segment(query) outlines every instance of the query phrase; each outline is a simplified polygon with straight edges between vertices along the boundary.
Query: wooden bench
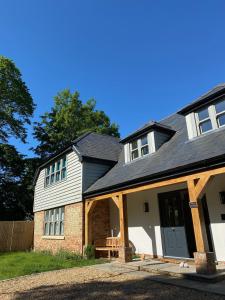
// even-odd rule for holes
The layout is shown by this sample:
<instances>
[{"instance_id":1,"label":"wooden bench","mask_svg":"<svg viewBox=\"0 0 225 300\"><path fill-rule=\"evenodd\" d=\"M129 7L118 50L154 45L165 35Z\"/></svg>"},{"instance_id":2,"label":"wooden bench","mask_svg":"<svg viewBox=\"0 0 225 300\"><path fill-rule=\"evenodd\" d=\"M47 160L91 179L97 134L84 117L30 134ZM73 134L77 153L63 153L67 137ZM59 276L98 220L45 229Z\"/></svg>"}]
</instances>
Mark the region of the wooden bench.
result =
<instances>
[{"instance_id":1,"label":"wooden bench","mask_svg":"<svg viewBox=\"0 0 225 300\"><path fill-rule=\"evenodd\" d=\"M105 239L103 239L95 240L94 244L95 246L95 250L98 251L107 251L108 253L108 257L110 260L111 256L111 252L119 252L120 242L120 238L116 237L109 237Z\"/></svg>"}]
</instances>

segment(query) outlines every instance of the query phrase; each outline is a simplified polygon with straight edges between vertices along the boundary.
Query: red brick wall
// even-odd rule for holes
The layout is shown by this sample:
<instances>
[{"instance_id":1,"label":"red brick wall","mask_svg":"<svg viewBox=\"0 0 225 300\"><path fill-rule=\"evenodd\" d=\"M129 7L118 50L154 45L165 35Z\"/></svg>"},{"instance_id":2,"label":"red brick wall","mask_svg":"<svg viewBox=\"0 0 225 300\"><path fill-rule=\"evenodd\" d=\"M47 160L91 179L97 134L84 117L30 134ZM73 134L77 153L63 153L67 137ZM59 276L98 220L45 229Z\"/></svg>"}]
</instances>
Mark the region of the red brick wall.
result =
<instances>
[{"instance_id":1,"label":"red brick wall","mask_svg":"<svg viewBox=\"0 0 225 300\"><path fill-rule=\"evenodd\" d=\"M65 210L64 233L64 239L43 239L44 215L44 211L36 212L34 215L34 249L38 251L47 250L54 252L61 249L67 250L75 252L82 253L83 241L83 202L73 204L65 206Z\"/></svg>"},{"instance_id":2,"label":"red brick wall","mask_svg":"<svg viewBox=\"0 0 225 300\"><path fill-rule=\"evenodd\" d=\"M102 200L104 201L99 201L93 211L92 218L92 235L93 239L103 239L110 236L110 227L109 208L109 201L107 200Z\"/></svg>"}]
</instances>

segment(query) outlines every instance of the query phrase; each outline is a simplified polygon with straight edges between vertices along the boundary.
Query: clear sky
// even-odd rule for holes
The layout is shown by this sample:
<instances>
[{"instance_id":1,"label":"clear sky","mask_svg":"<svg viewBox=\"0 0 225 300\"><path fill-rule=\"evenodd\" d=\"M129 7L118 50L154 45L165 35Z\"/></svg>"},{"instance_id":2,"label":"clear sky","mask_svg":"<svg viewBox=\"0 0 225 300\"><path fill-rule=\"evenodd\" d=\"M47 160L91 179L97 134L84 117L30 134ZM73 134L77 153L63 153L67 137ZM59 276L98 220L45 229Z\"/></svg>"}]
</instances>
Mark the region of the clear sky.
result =
<instances>
[{"instance_id":1,"label":"clear sky","mask_svg":"<svg viewBox=\"0 0 225 300\"><path fill-rule=\"evenodd\" d=\"M110 116L111 120L119 124L122 137L143 125L150 120L159 120L172 113L191 101L215 85L225 81L225 1L207 0L190 1L171 0L45 0L0 0L0 54L12 58L21 71L37 106L33 121L53 106L53 97L59 91L65 88L79 91L84 102L93 96L97 101L97 108L103 110ZM22 153L33 156L28 149L35 144L29 127L28 144L24 145L17 141L11 140Z\"/></svg>"}]
</instances>

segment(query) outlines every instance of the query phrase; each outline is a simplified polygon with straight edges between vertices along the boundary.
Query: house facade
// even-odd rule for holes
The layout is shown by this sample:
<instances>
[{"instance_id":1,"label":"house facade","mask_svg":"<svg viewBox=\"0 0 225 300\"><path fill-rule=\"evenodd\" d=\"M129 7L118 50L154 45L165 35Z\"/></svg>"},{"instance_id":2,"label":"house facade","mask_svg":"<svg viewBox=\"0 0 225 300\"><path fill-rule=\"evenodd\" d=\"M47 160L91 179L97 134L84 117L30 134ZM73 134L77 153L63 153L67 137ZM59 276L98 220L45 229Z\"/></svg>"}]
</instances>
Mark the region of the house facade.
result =
<instances>
[{"instance_id":1,"label":"house facade","mask_svg":"<svg viewBox=\"0 0 225 300\"><path fill-rule=\"evenodd\" d=\"M225 262L225 121L225 84L221 84L199 98L176 113L158 122L150 122L121 141L116 140L117 148L113 150L114 154L114 160L108 160L108 168L101 172L86 185L81 184L79 196L66 196L70 188L61 189L59 183L56 192L51 188L43 187L49 175L47 167L48 163L42 167L43 176L39 171L35 192L35 249L58 243L58 235L53 237L50 232L48 237L44 234L45 226L48 221L45 210L62 205L71 205L73 212L64 219L65 233L67 225L73 236L76 222L80 224L80 238L68 236L68 249L82 251L83 245L93 244L97 249L104 248L108 239L117 239L119 258L124 261L129 261L133 252L163 259L194 259L198 273L214 273L216 269L215 261ZM90 170L82 173L82 181L87 181ZM72 162L71 167L73 175L80 169ZM75 180L79 178L71 175L71 182L69 186L73 189ZM78 216L79 206L82 206L83 215ZM85 171L84 162L80 161L81 169ZM60 199L56 204L50 197ZM62 234L59 239L66 239L66 234ZM98 140L94 140L93 145L97 147ZM39 182L43 189L40 193ZM71 151L71 155L78 154ZM44 200L44 192L47 198ZM104 144L104 148L109 146ZM76 243L77 247L73 248Z\"/></svg>"},{"instance_id":2,"label":"house facade","mask_svg":"<svg viewBox=\"0 0 225 300\"><path fill-rule=\"evenodd\" d=\"M68 147L48 160L44 164L40 166L36 173L35 180L34 207L34 250L50 250L54 252L63 249L82 253L84 241L84 207L83 192L95 182L100 177L113 167L117 161L121 148L116 138L105 135L101 135L94 133L87 133L77 139Z\"/></svg>"}]
</instances>

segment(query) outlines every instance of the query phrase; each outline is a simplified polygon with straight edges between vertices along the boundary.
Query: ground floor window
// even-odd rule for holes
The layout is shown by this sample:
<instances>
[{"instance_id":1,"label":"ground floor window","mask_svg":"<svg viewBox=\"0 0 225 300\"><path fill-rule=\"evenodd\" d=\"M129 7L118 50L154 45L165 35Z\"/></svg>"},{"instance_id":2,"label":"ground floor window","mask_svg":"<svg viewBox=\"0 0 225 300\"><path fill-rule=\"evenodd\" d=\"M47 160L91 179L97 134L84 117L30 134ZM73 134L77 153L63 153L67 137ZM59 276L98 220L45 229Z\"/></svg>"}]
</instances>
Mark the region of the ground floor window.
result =
<instances>
[{"instance_id":1,"label":"ground floor window","mask_svg":"<svg viewBox=\"0 0 225 300\"><path fill-rule=\"evenodd\" d=\"M64 235L64 207L58 207L60 208L56 208L48 210L45 211L44 226L44 235L52 235L50 236L59 235Z\"/></svg>"}]
</instances>

